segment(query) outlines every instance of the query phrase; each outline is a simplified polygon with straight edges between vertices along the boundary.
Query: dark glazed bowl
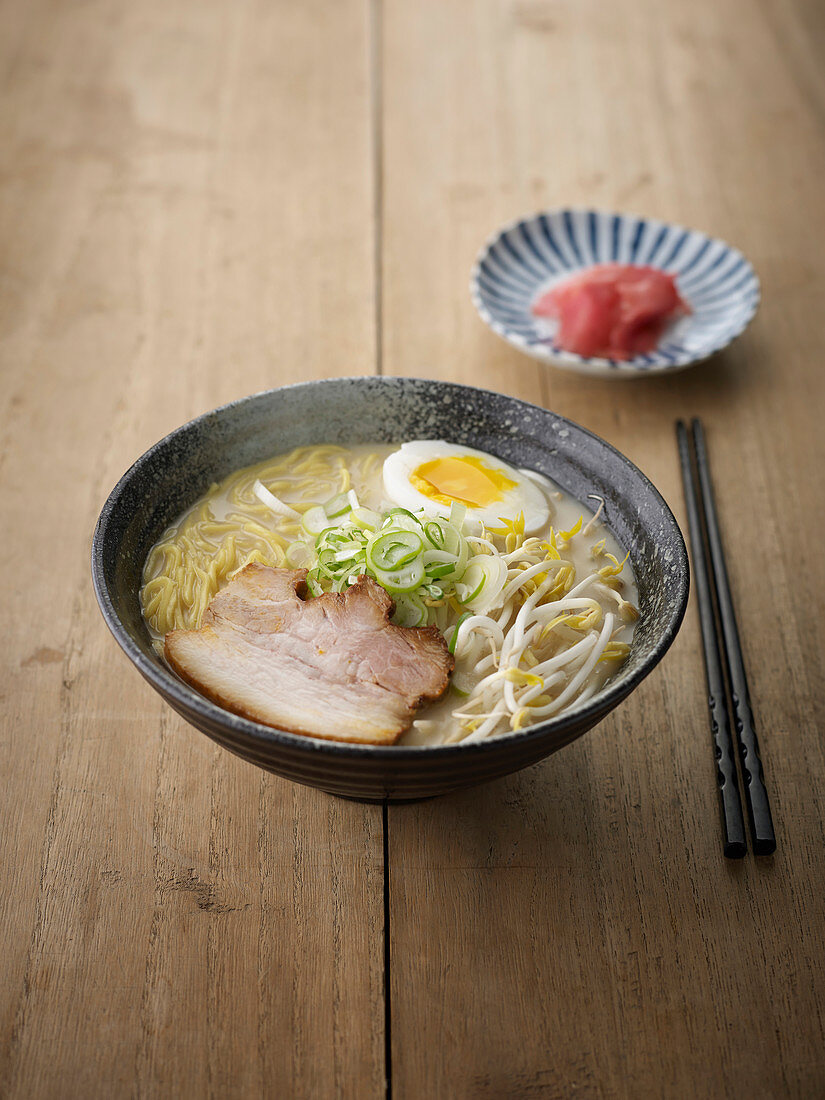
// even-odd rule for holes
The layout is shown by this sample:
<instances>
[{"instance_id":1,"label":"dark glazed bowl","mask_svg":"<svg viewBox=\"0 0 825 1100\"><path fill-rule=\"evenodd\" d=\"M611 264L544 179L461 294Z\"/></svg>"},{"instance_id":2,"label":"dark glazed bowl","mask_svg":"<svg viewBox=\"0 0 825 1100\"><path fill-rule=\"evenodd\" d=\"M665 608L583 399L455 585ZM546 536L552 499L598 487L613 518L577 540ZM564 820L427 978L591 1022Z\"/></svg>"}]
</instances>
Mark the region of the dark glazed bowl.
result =
<instances>
[{"instance_id":1,"label":"dark glazed bowl","mask_svg":"<svg viewBox=\"0 0 825 1100\"><path fill-rule=\"evenodd\" d=\"M688 564L684 541L670 510L648 479L622 455L598 437L551 412L493 392L421 379L363 377L304 383L255 395L210 412L174 431L144 454L119 481L100 514L92 544L92 569L95 592L104 617L115 638L141 674L189 722L235 754L283 777L339 795L362 800L416 800L472 785L528 767L582 735L624 699L658 663L674 639L685 611L688 591ZM590 493L605 498L605 520L629 554L639 588L640 614L629 658L607 688L583 706L528 730L478 743L438 747L365 747L305 737L269 728L226 712L180 681L156 655L141 616L138 596L143 564L150 548L166 528L212 484L235 470L306 443L400 442L417 438L442 438L496 454L512 464L544 472L584 505Z\"/></svg>"}]
</instances>

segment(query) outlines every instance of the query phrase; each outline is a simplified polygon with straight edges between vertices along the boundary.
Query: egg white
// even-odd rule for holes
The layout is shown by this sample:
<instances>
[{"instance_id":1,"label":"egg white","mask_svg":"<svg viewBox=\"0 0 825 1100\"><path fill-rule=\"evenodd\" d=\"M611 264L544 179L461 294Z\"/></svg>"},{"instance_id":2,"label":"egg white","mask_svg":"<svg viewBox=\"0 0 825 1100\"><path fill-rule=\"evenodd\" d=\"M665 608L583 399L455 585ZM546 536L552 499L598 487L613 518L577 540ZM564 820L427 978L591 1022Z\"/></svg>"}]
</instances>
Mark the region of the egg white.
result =
<instances>
[{"instance_id":1,"label":"egg white","mask_svg":"<svg viewBox=\"0 0 825 1100\"><path fill-rule=\"evenodd\" d=\"M484 507L467 506L467 516L494 528L502 520L513 520L523 512L525 534L535 533L546 525L550 517L550 503L541 488L518 470L494 456L478 450L440 440L416 440L404 444L386 459L383 466L383 478L385 493L391 502L412 512L424 511L428 516L449 517L450 507L423 494L411 482L410 477L421 464L440 458L472 456L482 460L486 466L500 473L515 483L514 487L503 491L502 499Z\"/></svg>"}]
</instances>

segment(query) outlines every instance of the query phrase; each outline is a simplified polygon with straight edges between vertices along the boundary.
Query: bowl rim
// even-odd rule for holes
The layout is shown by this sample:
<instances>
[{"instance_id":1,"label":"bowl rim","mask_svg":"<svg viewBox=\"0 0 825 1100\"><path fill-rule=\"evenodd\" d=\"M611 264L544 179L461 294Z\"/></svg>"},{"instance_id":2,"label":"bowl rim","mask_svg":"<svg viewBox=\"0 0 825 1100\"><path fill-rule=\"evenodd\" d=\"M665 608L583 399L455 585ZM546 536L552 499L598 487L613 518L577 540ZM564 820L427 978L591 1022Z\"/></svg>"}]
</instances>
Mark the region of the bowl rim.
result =
<instances>
[{"instance_id":1,"label":"bowl rim","mask_svg":"<svg viewBox=\"0 0 825 1100\"><path fill-rule=\"evenodd\" d=\"M586 375L604 378L632 377L638 378L676 372L702 362L729 346L745 332L761 306L762 292L760 278L751 261L740 249L721 238L712 236L700 229L631 211L617 211L585 206L560 206L539 210L511 219L489 234L478 251L470 273L469 287L470 297L481 319L494 333L520 352L541 362ZM747 265L756 293L753 303L743 315L739 324L720 341L700 350L682 355L671 363L653 365L644 362L644 357L637 356L628 360L612 360L605 357L583 356L565 349L555 349L539 344L530 344L511 332L506 324L496 319L485 304L479 285L481 266L493 245L506 234L524 224L533 222L542 217L557 217L565 215L594 215L603 218L633 219L648 223L656 229L667 228L682 233L698 234L710 243L720 245ZM570 275L591 265L581 268L570 268Z\"/></svg>"},{"instance_id":2,"label":"bowl rim","mask_svg":"<svg viewBox=\"0 0 825 1100\"><path fill-rule=\"evenodd\" d=\"M262 745L267 743L305 752L319 752L349 760L400 761L436 757L446 761L470 754L482 755L496 752L515 743L526 745L549 735L558 735L595 724L634 690L651 673L673 643L686 613L690 583L690 569L685 540L671 509L649 478L612 444L568 418L533 403L495 391L437 379L404 376L358 375L310 380L260 391L231 401L203 413L172 430L146 450L125 471L107 497L96 522L91 545L91 569L94 592L104 620L121 649L155 690L181 713L192 710L200 720ZM158 453L185 434L228 411L278 393L324 385L369 383L373 385L422 384L509 401L573 428L605 447L638 477L671 522L675 534L678 572L672 612L663 633L641 665L625 678L608 685L581 706L524 730L506 732L485 740L441 745L366 745L292 733L238 716L207 699L166 667L151 660L137 644L119 616L106 584L103 554L108 529L119 498L136 473L148 465Z\"/></svg>"}]
</instances>

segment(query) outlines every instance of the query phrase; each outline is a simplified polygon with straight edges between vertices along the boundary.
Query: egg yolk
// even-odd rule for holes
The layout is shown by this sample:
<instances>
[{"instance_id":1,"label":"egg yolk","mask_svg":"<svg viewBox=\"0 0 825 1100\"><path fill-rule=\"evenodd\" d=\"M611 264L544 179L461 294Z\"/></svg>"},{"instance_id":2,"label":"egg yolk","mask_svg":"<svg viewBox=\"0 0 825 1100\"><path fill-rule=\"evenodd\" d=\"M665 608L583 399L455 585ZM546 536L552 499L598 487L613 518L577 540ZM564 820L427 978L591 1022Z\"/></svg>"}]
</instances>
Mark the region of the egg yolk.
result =
<instances>
[{"instance_id":1,"label":"egg yolk","mask_svg":"<svg viewBox=\"0 0 825 1100\"><path fill-rule=\"evenodd\" d=\"M481 459L471 455L437 457L420 465L410 474L410 483L421 493L429 499L448 506L455 500L474 508L483 508L503 499L505 493L517 484L501 471L487 466Z\"/></svg>"}]
</instances>

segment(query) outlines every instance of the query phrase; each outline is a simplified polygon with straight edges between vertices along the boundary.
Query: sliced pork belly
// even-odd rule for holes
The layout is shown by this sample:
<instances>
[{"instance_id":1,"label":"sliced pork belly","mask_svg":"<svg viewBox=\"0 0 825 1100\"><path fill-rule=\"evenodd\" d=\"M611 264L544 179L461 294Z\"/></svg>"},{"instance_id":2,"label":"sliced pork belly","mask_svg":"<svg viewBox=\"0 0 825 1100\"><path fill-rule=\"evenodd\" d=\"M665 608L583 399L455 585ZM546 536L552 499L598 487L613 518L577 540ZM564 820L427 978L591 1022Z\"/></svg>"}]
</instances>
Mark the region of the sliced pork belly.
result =
<instances>
[{"instance_id":1,"label":"sliced pork belly","mask_svg":"<svg viewBox=\"0 0 825 1100\"><path fill-rule=\"evenodd\" d=\"M455 662L437 628L401 628L388 622L394 606L388 594L373 579L363 576L344 594L330 593L306 600L306 570L285 570L250 563L213 599L198 631L175 630L165 637L165 659L183 679L229 711L277 728L328 739L373 744L392 744L409 727L418 708L444 694Z\"/></svg>"}]
</instances>

